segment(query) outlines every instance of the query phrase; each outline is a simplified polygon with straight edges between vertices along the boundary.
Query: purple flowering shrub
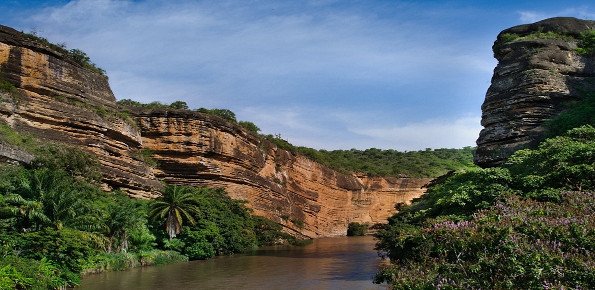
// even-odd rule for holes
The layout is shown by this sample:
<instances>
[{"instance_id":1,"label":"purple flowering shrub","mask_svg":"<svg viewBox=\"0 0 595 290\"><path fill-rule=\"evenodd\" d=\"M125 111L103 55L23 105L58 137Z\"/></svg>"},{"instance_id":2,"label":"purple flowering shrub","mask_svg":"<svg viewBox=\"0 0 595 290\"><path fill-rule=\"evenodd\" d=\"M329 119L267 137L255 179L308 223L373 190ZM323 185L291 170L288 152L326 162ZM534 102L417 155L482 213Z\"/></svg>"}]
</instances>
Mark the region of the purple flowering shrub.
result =
<instances>
[{"instance_id":1,"label":"purple flowering shrub","mask_svg":"<svg viewBox=\"0 0 595 290\"><path fill-rule=\"evenodd\" d=\"M469 221L429 221L426 227L412 227L401 231L390 241L394 248L383 248L389 256L396 250L409 252L391 256L393 263L376 276L378 282L389 281L398 289L468 288L509 289L559 288L566 287L587 289L595 283L595 198L595 194L588 192L563 192L559 203L538 201L514 195L509 196L489 209L477 211Z\"/></svg>"},{"instance_id":2,"label":"purple flowering shrub","mask_svg":"<svg viewBox=\"0 0 595 290\"><path fill-rule=\"evenodd\" d=\"M584 126L571 130L567 134L543 141L537 149L520 151L512 156L504 166L451 174L434 182L425 195L408 206L399 206L400 212L389 219L389 224L377 234L379 253L391 260L391 264L377 275L376 282L388 282L396 289L460 289L464 288L515 289L573 288L588 289L595 284L595 145L595 127Z\"/></svg>"}]
</instances>

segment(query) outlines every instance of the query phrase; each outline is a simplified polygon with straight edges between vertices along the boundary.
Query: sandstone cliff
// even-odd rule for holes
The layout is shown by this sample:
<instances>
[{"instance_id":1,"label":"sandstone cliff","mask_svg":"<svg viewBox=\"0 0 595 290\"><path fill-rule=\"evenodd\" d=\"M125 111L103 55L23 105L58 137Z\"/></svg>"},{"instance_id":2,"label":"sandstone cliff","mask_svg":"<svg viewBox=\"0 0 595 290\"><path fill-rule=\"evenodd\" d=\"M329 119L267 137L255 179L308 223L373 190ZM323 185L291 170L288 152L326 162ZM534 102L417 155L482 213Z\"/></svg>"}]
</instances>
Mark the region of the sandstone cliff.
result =
<instances>
[{"instance_id":1,"label":"sandstone cliff","mask_svg":"<svg viewBox=\"0 0 595 290\"><path fill-rule=\"evenodd\" d=\"M27 132L43 139L68 143L79 146L97 155L102 167L103 180L107 188L122 188L134 196L154 196L161 185L155 178L147 165L133 158L131 153L140 148L142 142L140 134L133 121L128 123L124 117L117 114L115 108L115 98L108 84L107 77L87 69L69 59L67 51L40 41L4 26L0 26L0 76L3 81L11 83L16 87L16 91L10 97L5 95L0 103L0 118L17 130Z\"/></svg>"},{"instance_id":2,"label":"sandstone cliff","mask_svg":"<svg viewBox=\"0 0 595 290\"><path fill-rule=\"evenodd\" d=\"M395 212L394 205L399 202L407 202L423 193L423 187L430 179L388 178L373 178L338 173L307 158L278 148L271 143L217 117L193 112L139 112L139 124L142 133L144 146L155 153L154 157L160 164L155 170L155 175L169 183L191 185L201 185L225 188L232 198L246 200L255 213L276 221L295 233L310 237L345 235L347 224L352 221L359 222L382 223Z\"/></svg>"},{"instance_id":3,"label":"sandstone cliff","mask_svg":"<svg viewBox=\"0 0 595 290\"><path fill-rule=\"evenodd\" d=\"M581 20L573 18L551 18L531 24L513 27L500 32L493 46L494 55L498 62L489 88L482 106L482 119L481 123L484 127L477 141L477 150L475 161L478 165L486 167L499 165L516 150L535 146L544 138L545 122L562 111L566 102L583 98L585 91L595 91L595 60L593 56L582 55L576 52L578 40L582 32L595 28L595 21Z\"/></svg>"},{"instance_id":4,"label":"sandstone cliff","mask_svg":"<svg viewBox=\"0 0 595 290\"><path fill-rule=\"evenodd\" d=\"M17 130L30 133L42 139L62 142L78 146L97 155L102 166L103 179L106 189L120 188L135 197L154 198L161 186L159 180L177 184L223 187L233 198L246 200L255 213L272 219L285 226L288 232L309 237L345 235L348 223L353 221L374 223L383 222L395 212L394 205L398 202L407 202L423 193L422 187L430 179L380 178L341 174L299 155L283 150L235 125L213 116L185 111L138 112L130 116L118 110L106 77L75 62L64 49L18 32L8 27L0 26L0 80L10 82L15 88L15 93L2 93L0 104L0 118ZM135 153L142 149L151 149L159 165L154 169L137 158ZM0 148L4 160L26 162L31 156L20 155L10 148Z\"/></svg>"}]
</instances>

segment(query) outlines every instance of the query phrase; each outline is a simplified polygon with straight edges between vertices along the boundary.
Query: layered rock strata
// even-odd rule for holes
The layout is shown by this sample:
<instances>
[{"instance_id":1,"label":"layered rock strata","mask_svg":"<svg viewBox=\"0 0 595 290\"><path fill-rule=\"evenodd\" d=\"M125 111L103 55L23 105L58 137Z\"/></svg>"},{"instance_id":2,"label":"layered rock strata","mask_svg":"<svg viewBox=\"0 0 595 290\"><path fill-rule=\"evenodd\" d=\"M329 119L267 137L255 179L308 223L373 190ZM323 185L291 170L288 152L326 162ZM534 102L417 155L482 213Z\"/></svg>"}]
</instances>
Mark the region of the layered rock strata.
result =
<instances>
[{"instance_id":1,"label":"layered rock strata","mask_svg":"<svg viewBox=\"0 0 595 290\"><path fill-rule=\"evenodd\" d=\"M493 47L494 55L498 62L482 107L482 123L483 128L477 141L477 152L475 158L477 164L484 167L497 166L518 149L535 147L544 137L546 121L560 113L567 102L584 97L585 93L595 91L595 57L577 53L577 46L581 33L595 28L595 21L583 20L572 18L551 18L531 24L516 26L502 31L498 36Z\"/></svg>"},{"instance_id":2,"label":"layered rock strata","mask_svg":"<svg viewBox=\"0 0 595 290\"><path fill-rule=\"evenodd\" d=\"M0 25L0 81L11 86L11 92L1 92L0 118L18 131L29 133L41 139L75 145L96 155L99 159L106 189L122 189L133 197L154 198L162 186L159 180L177 184L222 187L234 198L245 200L255 213L272 219L283 225L287 231L298 236L315 237L345 235L348 222L382 223L395 212L395 203L407 202L423 193L422 187L430 179L376 178L338 173L307 158L281 149L235 125L213 116L185 111L136 112L128 115L118 110L106 77L75 62L64 49ZM31 156L0 143L0 161L30 162ZM151 149L159 165L153 168L144 163L137 153L143 149Z\"/></svg>"},{"instance_id":3,"label":"layered rock strata","mask_svg":"<svg viewBox=\"0 0 595 290\"><path fill-rule=\"evenodd\" d=\"M345 235L348 222L382 223L395 212L395 203L407 202L423 193L423 187L430 179L390 178L372 178L350 174L341 174L303 156L279 149L269 142L217 117L191 112L153 112L139 113L139 124L142 133L144 147L152 150L159 165L154 174L168 183L217 187L223 187L232 198L246 200L255 213L276 221L295 233L309 237Z\"/></svg>"},{"instance_id":4,"label":"layered rock strata","mask_svg":"<svg viewBox=\"0 0 595 290\"><path fill-rule=\"evenodd\" d=\"M150 197L156 194L161 185L152 174L150 167L132 157L134 151L140 149L142 141L134 120L127 120L117 113L114 96L109 86L107 77L87 69L69 59L66 51L51 45L45 45L41 42L8 27L0 26L0 76L3 82L14 85L14 92L5 95L0 104L0 118L18 131L27 132L45 140L51 140L76 145L96 155L102 167L103 181L107 189L121 188L134 196Z\"/></svg>"}]
</instances>

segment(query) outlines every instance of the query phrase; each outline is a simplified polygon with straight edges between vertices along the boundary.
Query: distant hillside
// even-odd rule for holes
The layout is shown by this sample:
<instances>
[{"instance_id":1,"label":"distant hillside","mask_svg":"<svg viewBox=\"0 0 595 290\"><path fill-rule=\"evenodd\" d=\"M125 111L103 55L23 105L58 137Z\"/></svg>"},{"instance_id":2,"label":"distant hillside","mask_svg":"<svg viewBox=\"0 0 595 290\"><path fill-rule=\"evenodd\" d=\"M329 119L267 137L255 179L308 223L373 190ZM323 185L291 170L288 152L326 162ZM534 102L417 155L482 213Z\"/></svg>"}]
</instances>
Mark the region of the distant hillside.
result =
<instances>
[{"instance_id":1,"label":"distant hillside","mask_svg":"<svg viewBox=\"0 0 595 290\"><path fill-rule=\"evenodd\" d=\"M374 148L363 150L334 150L330 151L322 150L314 150L309 148L299 147L298 151L311 157L317 161L338 171L362 173L373 176L396 176L419 177L437 177L453 170L467 169L475 167L473 163L474 147L467 147L460 149L429 149L417 151L408 151L402 152L391 149L387 150L383 150Z\"/></svg>"}]
</instances>

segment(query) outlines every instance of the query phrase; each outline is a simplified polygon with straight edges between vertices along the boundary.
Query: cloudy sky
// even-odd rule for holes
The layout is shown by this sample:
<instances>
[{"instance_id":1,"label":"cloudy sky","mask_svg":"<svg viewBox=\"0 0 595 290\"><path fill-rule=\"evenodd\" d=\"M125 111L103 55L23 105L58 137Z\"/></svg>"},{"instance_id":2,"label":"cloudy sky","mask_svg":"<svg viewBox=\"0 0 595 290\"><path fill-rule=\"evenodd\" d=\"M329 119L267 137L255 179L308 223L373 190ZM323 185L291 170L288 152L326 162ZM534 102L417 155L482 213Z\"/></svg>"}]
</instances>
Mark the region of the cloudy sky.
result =
<instances>
[{"instance_id":1,"label":"cloudy sky","mask_svg":"<svg viewBox=\"0 0 595 290\"><path fill-rule=\"evenodd\" d=\"M190 1L160 0L146 1L103 0L51 1L47 0L2 0L0 4L0 23L28 32L34 31L54 42L85 50L96 64L107 71L113 91L118 99L128 98L144 102L185 100L191 107L226 108L235 112L239 119L255 122L264 133L279 134L293 144L326 149L374 148L408 150L474 146L480 128L480 108L496 62L492 57L491 46L498 32L508 27L554 16L571 16L595 20L595 5L590 1L337 1L330 0L292 1Z\"/></svg>"}]
</instances>

